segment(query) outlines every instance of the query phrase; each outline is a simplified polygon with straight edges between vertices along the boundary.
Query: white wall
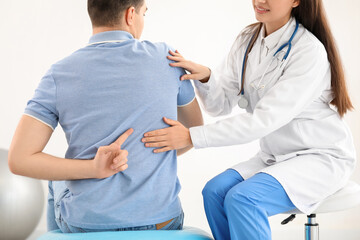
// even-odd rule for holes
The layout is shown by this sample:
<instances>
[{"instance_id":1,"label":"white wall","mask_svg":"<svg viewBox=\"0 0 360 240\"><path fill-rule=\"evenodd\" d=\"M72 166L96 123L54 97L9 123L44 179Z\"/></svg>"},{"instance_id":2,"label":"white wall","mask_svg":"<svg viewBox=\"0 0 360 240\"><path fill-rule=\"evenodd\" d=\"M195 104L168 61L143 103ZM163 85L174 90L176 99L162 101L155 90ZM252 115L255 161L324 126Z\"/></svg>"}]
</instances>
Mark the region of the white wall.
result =
<instances>
[{"instance_id":1,"label":"white wall","mask_svg":"<svg viewBox=\"0 0 360 240\"><path fill-rule=\"evenodd\" d=\"M90 22L87 15L85 0L44 0L14 1L0 1L0 77L1 81L0 94L0 148L8 148L18 121L28 100L32 95L39 81L50 65L86 44L91 33ZM239 31L247 25L255 21L250 1L228 0L147 0L149 10L146 17L146 24L142 39L154 41L164 41L180 50L183 56L214 68L226 54ZM258 150L257 141L243 146L201 150L194 150L179 159L179 176L183 186L181 197L186 216L186 225L196 226L209 231L202 206L201 190L207 181L222 171L240 161L246 160ZM324 0L329 19L344 62L350 93L356 109L360 108L360 95L355 93L360 90L360 70L357 57L360 56L360 14L360 2L356 0ZM319 217L323 229L353 229L360 228L360 207L350 211L334 214L332 219L326 214ZM45 151L56 156L63 156L66 149L66 141L61 129L57 129ZM351 127L358 152L360 154L360 115L358 110L346 115L346 120ZM285 229L294 228L302 232L304 218L300 217L292 224L283 228L279 224L284 215L272 218L272 225L275 232L280 233ZM45 214L37 228L41 231L46 231ZM360 167L355 170L353 179L360 183ZM217 120L206 115L204 120L208 123Z\"/></svg>"}]
</instances>

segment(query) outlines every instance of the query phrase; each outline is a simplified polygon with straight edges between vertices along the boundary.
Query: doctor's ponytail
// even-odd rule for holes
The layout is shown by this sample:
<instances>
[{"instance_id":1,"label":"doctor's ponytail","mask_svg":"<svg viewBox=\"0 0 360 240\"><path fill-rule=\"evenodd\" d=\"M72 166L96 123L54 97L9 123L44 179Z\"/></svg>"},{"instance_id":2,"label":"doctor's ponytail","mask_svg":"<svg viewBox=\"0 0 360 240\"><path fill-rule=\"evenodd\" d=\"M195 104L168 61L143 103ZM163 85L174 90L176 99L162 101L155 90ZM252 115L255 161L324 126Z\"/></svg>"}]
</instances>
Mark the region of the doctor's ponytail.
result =
<instances>
[{"instance_id":1,"label":"doctor's ponytail","mask_svg":"<svg viewBox=\"0 0 360 240\"><path fill-rule=\"evenodd\" d=\"M335 42L334 38L332 34L328 23L323 5L322 0L300 0L299 6L293 9L292 15L309 31L313 34L321 41L324 46L326 50L328 55L328 59L330 63L331 71L331 85L334 98L331 104L336 106L338 113L342 118L346 112L353 109L353 105L352 104L347 90L344 71L342 63Z\"/></svg>"}]
</instances>

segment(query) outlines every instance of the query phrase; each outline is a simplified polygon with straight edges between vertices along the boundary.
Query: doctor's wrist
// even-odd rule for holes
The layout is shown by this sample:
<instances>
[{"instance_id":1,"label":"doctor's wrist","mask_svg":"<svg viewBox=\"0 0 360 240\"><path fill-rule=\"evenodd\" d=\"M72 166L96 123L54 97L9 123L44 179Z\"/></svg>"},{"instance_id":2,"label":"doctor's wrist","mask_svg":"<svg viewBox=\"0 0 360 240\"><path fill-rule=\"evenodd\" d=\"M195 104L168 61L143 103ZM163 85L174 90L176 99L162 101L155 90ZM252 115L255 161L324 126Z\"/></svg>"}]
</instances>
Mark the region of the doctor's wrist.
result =
<instances>
[{"instance_id":1,"label":"doctor's wrist","mask_svg":"<svg viewBox=\"0 0 360 240\"><path fill-rule=\"evenodd\" d=\"M202 83L207 83L209 81L211 74L211 69L207 67L206 66L207 71L206 69L207 74L206 72L206 77L200 80L198 80Z\"/></svg>"}]
</instances>

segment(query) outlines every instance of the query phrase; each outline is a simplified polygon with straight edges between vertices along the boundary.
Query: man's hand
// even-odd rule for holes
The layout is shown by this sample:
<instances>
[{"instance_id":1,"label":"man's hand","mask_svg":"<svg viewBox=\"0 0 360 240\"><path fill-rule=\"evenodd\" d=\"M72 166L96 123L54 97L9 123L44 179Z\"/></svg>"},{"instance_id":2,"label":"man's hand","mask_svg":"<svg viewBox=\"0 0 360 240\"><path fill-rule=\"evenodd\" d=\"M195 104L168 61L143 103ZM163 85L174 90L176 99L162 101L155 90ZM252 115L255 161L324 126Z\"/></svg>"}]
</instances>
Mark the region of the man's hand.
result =
<instances>
[{"instance_id":1,"label":"man's hand","mask_svg":"<svg viewBox=\"0 0 360 240\"><path fill-rule=\"evenodd\" d=\"M127 161L128 163L127 155L128 157L128 150L122 150L121 147L128 137L133 133L133 129L129 129L119 137L115 142L108 146L104 146L99 148L93 161L95 174L96 178L100 179L109 177L117 173L126 170L128 167Z\"/></svg>"},{"instance_id":2,"label":"man's hand","mask_svg":"<svg viewBox=\"0 0 360 240\"><path fill-rule=\"evenodd\" d=\"M69 159L56 157L42 152L51 137L53 131L49 126L38 120L24 114L19 123L13 138L9 151L8 161L11 172L15 174L39 179L59 181L60 180L74 180L100 178L106 178L126 169L128 152L121 149L122 145L133 132L133 129L129 129L123 134L113 143L108 146L100 147L94 159Z\"/></svg>"}]
</instances>

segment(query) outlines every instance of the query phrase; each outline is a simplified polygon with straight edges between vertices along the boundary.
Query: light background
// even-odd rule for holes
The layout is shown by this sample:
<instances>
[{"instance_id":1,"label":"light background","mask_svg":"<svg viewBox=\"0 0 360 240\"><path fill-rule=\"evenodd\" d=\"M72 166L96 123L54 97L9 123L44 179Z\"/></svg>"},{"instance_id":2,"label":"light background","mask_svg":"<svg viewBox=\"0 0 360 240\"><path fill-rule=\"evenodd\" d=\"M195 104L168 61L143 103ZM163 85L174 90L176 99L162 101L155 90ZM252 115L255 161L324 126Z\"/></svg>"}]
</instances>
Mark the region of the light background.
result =
<instances>
[{"instance_id":1,"label":"light background","mask_svg":"<svg viewBox=\"0 0 360 240\"><path fill-rule=\"evenodd\" d=\"M0 77L1 81L0 94L0 148L8 149L12 136L28 100L31 98L41 78L51 64L63 58L79 48L85 46L91 34L91 25L86 12L86 0L42 0L22 1L16 0L8 1L0 0ZM149 10L145 19L146 23L142 39L166 42L178 49L187 58L211 67L216 67L225 56L240 30L255 20L250 0L146 0ZM195 150L179 158L179 177L183 187L180 195L186 216L185 225L198 227L210 232L203 212L201 191L206 182L216 175L240 161L246 160L257 152L258 141L242 146ZM356 94L360 89L360 70L358 58L360 54L360 0L324 0L325 8L343 60L350 92L356 111L349 113L345 118L351 128L358 153L360 153L360 115L358 110L360 106L360 95ZM323 239L360 239L360 207L346 212L318 215ZM287 226L281 226L280 221L287 216L282 215L270 218L275 239L303 239L303 226L306 216L300 216ZM56 156L63 157L67 146L64 134L61 129L57 128L45 151ZM45 212L32 238L46 230ZM360 183L360 170L358 165L352 179ZM218 120L204 114L206 124ZM235 109L235 113L241 112Z\"/></svg>"}]
</instances>

